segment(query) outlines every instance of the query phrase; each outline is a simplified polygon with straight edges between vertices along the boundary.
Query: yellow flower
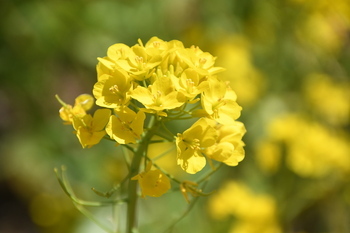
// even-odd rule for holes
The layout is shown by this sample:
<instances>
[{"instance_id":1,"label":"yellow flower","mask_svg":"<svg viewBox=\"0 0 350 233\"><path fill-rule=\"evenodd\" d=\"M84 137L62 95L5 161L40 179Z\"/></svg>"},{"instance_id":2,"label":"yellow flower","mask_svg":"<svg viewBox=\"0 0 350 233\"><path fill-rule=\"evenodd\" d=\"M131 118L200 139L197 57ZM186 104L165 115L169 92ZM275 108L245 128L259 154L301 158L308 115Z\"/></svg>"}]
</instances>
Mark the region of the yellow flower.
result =
<instances>
[{"instance_id":1,"label":"yellow flower","mask_svg":"<svg viewBox=\"0 0 350 233\"><path fill-rule=\"evenodd\" d=\"M65 121L65 124L72 124L73 120L73 118L81 118L85 116L87 111L93 106L94 100L92 96L87 94L80 94L75 100L75 102L74 107L65 103L57 96L56 97L63 107L62 106L59 112L61 119Z\"/></svg>"},{"instance_id":2,"label":"yellow flower","mask_svg":"<svg viewBox=\"0 0 350 233\"><path fill-rule=\"evenodd\" d=\"M83 148L91 147L92 146L100 142L100 141L104 136L107 133L103 130L108 121L111 111L108 109L99 109L94 112L93 118L90 114L88 114L81 118L73 118L73 126L76 131L77 131L76 134Z\"/></svg>"},{"instance_id":3,"label":"yellow flower","mask_svg":"<svg viewBox=\"0 0 350 233\"><path fill-rule=\"evenodd\" d=\"M153 84L148 86L148 88L140 86L131 91L131 97L137 100L141 103L148 109L155 111L160 115L166 115L166 113L161 114L163 110L167 110L172 109L179 107L185 103L185 99L184 95L176 91L170 78L162 75L158 75L155 80Z\"/></svg>"},{"instance_id":4,"label":"yellow flower","mask_svg":"<svg viewBox=\"0 0 350 233\"><path fill-rule=\"evenodd\" d=\"M243 160L245 155L245 152L243 148L244 144L242 138L246 131L243 123L236 121L229 125L218 125L214 128L217 130L218 134L217 142L213 146L209 147L204 151L207 157L224 163L230 166L236 166L239 162Z\"/></svg>"},{"instance_id":5,"label":"yellow flower","mask_svg":"<svg viewBox=\"0 0 350 233\"><path fill-rule=\"evenodd\" d=\"M190 102L208 86L208 82L203 79L194 69L186 69L179 78L174 75L170 75L176 89L177 90L185 95Z\"/></svg>"},{"instance_id":6,"label":"yellow flower","mask_svg":"<svg viewBox=\"0 0 350 233\"><path fill-rule=\"evenodd\" d=\"M162 40L157 37L153 37L145 44L145 48L147 52L153 56L161 56L162 60L161 62L164 62L164 57L169 51L170 48L171 50L171 43ZM139 41L140 44L143 44L141 43L143 42Z\"/></svg>"},{"instance_id":7,"label":"yellow flower","mask_svg":"<svg viewBox=\"0 0 350 233\"><path fill-rule=\"evenodd\" d=\"M278 223L277 212L277 206L275 201L272 196L265 194L255 193L243 183L231 181L213 195L209 202L209 211L213 218L218 219L223 219L229 216L235 217L235 224L230 232L234 233L249 232L261 232L268 233L266 232L281 233L282 231Z\"/></svg>"},{"instance_id":8,"label":"yellow flower","mask_svg":"<svg viewBox=\"0 0 350 233\"><path fill-rule=\"evenodd\" d=\"M130 53L127 59L120 59L116 61L117 65L129 73L133 79L141 81L146 79L150 77L154 72L154 68L160 64L162 60L161 54L160 56L161 51L153 48L147 49L142 44L141 40L139 40L139 44L134 45L131 49Z\"/></svg>"},{"instance_id":9,"label":"yellow flower","mask_svg":"<svg viewBox=\"0 0 350 233\"><path fill-rule=\"evenodd\" d=\"M237 104L236 99L236 95L234 91L225 83L215 78L210 78L208 81L209 85L204 91L201 97L202 106L205 112L213 119L222 124L229 124L239 117L242 108Z\"/></svg>"},{"instance_id":10,"label":"yellow flower","mask_svg":"<svg viewBox=\"0 0 350 233\"><path fill-rule=\"evenodd\" d=\"M166 193L171 187L170 181L168 177L162 172L158 169L154 170L151 170L152 165L152 161L148 163L146 168L145 171L131 178L133 180L137 180L139 183L143 197L148 196L155 197L159 197Z\"/></svg>"},{"instance_id":11,"label":"yellow flower","mask_svg":"<svg viewBox=\"0 0 350 233\"><path fill-rule=\"evenodd\" d=\"M130 47L124 44L120 43L112 45L108 48L107 52L107 56L102 58L99 57L98 60L99 61L97 67L98 80L100 80L100 77L105 74L111 75L113 74L115 70L122 69L117 65L117 61L122 60L126 60L130 56L132 52Z\"/></svg>"},{"instance_id":12,"label":"yellow flower","mask_svg":"<svg viewBox=\"0 0 350 233\"><path fill-rule=\"evenodd\" d=\"M192 174L194 174L198 172L203 169L206 164L206 160L202 153L204 149L211 146L215 143L217 135L216 131L211 125L210 120L205 118L201 118L182 134L178 134L176 138L177 154L177 162L185 172Z\"/></svg>"},{"instance_id":13,"label":"yellow flower","mask_svg":"<svg viewBox=\"0 0 350 233\"><path fill-rule=\"evenodd\" d=\"M305 78L304 91L306 99L310 104L310 107L323 118L335 125L345 125L349 124L350 120L350 100L350 82L342 82L336 81L331 77L321 73L314 73Z\"/></svg>"},{"instance_id":14,"label":"yellow flower","mask_svg":"<svg viewBox=\"0 0 350 233\"><path fill-rule=\"evenodd\" d=\"M128 59L132 52L129 46L126 45L121 43L117 43L109 47L107 51L107 57L113 61L124 60Z\"/></svg>"},{"instance_id":15,"label":"yellow flower","mask_svg":"<svg viewBox=\"0 0 350 233\"><path fill-rule=\"evenodd\" d=\"M119 110L115 110L115 113L119 116L112 115L106 127L106 131L109 136L113 139L120 144L136 143L136 140L140 139L143 132L143 126L145 118L146 117L144 112L140 111L137 113L126 107Z\"/></svg>"},{"instance_id":16,"label":"yellow flower","mask_svg":"<svg viewBox=\"0 0 350 233\"><path fill-rule=\"evenodd\" d=\"M350 170L350 147L347 138L342 135L343 133L335 129L331 130L323 125L317 122L305 119L305 116L298 114L288 114L277 118L272 121L269 126L269 139L279 144L285 148L286 156L285 160L288 167L294 172L300 176L305 177L321 178L331 174L347 174Z\"/></svg>"},{"instance_id":17,"label":"yellow flower","mask_svg":"<svg viewBox=\"0 0 350 233\"><path fill-rule=\"evenodd\" d=\"M211 55L211 54L207 52L203 52L200 48L195 46L191 46L191 47L186 49L186 53L181 54L181 58L189 65L189 67L194 69L200 74L204 76L208 75L212 75L223 71L224 69L220 67L214 67L215 61L216 58Z\"/></svg>"},{"instance_id":18,"label":"yellow flower","mask_svg":"<svg viewBox=\"0 0 350 233\"><path fill-rule=\"evenodd\" d=\"M219 43L215 52L220 58L218 61L218 65L226 68L226 71L219 75L221 79L230 81L232 88L236 93L239 98L239 102L243 107L250 106L256 102L260 98L263 93L265 89L266 80L263 76L261 72L255 67L252 61L251 51L249 41L248 39L242 36L230 36L226 37Z\"/></svg>"},{"instance_id":19,"label":"yellow flower","mask_svg":"<svg viewBox=\"0 0 350 233\"><path fill-rule=\"evenodd\" d=\"M115 69L112 75L104 74L101 76L99 81L95 84L93 89L93 93L96 99L96 104L102 107L111 108L118 108L122 106L127 105L130 99L129 92L133 88L132 81L128 74L124 71L120 69Z\"/></svg>"},{"instance_id":20,"label":"yellow flower","mask_svg":"<svg viewBox=\"0 0 350 233\"><path fill-rule=\"evenodd\" d=\"M273 140L266 139L261 141L255 146L255 150L256 160L258 164L262 170L263 171L268 174L273 174L277 172L280 167L282 158L282 146L281 144Z\"/></svg>"}]
</instances>

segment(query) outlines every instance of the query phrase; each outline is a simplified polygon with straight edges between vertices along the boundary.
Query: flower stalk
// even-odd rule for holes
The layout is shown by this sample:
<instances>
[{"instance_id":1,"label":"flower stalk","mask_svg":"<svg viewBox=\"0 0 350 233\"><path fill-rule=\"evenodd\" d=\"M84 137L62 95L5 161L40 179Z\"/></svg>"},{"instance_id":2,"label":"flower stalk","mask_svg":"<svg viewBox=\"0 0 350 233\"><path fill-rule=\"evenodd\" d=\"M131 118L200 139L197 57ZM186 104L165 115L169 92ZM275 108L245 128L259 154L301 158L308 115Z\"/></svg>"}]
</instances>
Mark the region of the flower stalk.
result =
<instances>
[{"instance_id":1,"label":"flower stalk","mask_svg":"<svg viewBox=\"0 0 350 233\"><path fill-rule=\"evenodd\" d=\"M146 132L140 141L136 150L133 157L130 168L129 175L130 173L130 178L136 176L139 172L141 165L142 161L147 155L148 146L152 137L153 137L156 132L159 124L155 121L153 116L150 121L151 128ZM128 184L128 188L127 192L128 194L127 209L127 233L131 233L135 231L132 230L137 228L137 202L138 198L137 185L138 184L136 180L130 180Z\"/></svg>"}]
</instances>

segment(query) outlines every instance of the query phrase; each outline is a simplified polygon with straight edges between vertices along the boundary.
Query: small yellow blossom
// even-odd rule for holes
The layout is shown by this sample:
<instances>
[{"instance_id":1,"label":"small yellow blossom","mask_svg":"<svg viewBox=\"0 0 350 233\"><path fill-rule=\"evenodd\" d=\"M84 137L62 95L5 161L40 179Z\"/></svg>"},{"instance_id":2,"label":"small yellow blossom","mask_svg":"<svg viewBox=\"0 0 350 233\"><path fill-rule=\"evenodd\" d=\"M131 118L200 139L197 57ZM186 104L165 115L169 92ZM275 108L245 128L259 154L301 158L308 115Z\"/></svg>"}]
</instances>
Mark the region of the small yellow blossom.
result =
<instances>
[{"instance_id":1,"label":"small yellow blossom","mask_svg":"<svg viewBox=\"0 0 350 233\"><path fill-rule=\"evenodd\" d=\"M237 98L235 93L226 83L215 78L208 79L208 88L205 89L201 97L202 106L205 112L213 119L222 124L229 124L231 123L240 116L241 108L237 103L235 98Z\"/></svg>"},{"instance_id":2,"label":"small yellow blossom","mask_svg":"<svg viewBox=\"0 0 350 233\"><path fill-rule=\"evenodd\" d=\"M192 101L196 96L204 91L204 89L208 87L208 82L203 78L193 69L186 69L179 78L174 75L171 75L172 82L173 82L176 89L178 91L185 95L188 100Z\"/></svg>"},{"instance_id":3,"label":"small yellow blossom","mask_svg":"<svg viewBox=\"0 0 350 233\"><path fill-rule=\"evenodd\" d=\"M163 53L167 51L169 49L168 42L166 42L163 40L155 36L151 38L150 38L145 45L145 47L147 50L151 50L154 49L160 51L157 53Z\"/></svg>"},{"instance_id":4,"label":"small yellow blossom","mask_svg":"<svg viewBox=\"0 0 350 233\"><path fill-rule=\"evenodd\" d=\"M99 143L106 133L104 129L108 121L111 111L108 109L99 109L94 112L93 118L90 114L86 114L84 117L80 118L73 118L73 126L76 131L76 134L83 148L87 148Z\"/></svg>"},{"instance_id":5,"label":"small yellow blossom","mask_svg":"<svg viewBox=\"0 0 350 233\"><path fill-rule=\"evenodd\" d=\"M165 110L173 109L179 107L184 104L185 100L184 95L176 91L172 82L170 78L166 76L162 75L158 75L156 79L153 84L148 86L148 88L140 86L134 89L131 93L131 97L137 100L141 103L148 109L152 110L160 114L164 109Z\"/></svg>"},{"instance_id":6,"label":"small yellow blossom","mask_svg":"<svg viewBox=\"0 0 350 233\"><path fill-rule=\"evenodd\" d=\"M141 41L139 39L139 44L135 45L131 47L131 51L127 59L121 59L115 62L117 65L129 73L131 77L137 80L141 81L148 78L153 74L155 67L161 63L162 59L160 52L154 49L147 49L143 46Z\"/></svg>"},{"instance_id":7,"label":"small yellow blossom","mask_svg":"<svg viewBox=\"0 0 350 233\"><path fill-rule=\"evenodd\" d=\"M93 93L96 99L96 104L102 107L111 108L118 108L127 105L130 99L129 92L133 86L132 81L129 76L126 72L120 69L115 69L112 75L105 74L101 76L99 81L95 84L93 89Z\"/></svg>"},{"instance_id":8,"label":"small yellow blossom","mask_svg":"<svg viewBox=\"0 0 350 233\"><path fill-rule=\"evenodd\" d=\"M63 105L59 111L59 112L61 119L65 121L65 124L72 124L73 122L73 118L81 118L85 116L87 111L93 106L94 100L92 96L88 94L80 94L75 100L75 102L74 107L65 103L56 96L60 103Z\"/></svg>"},{"instance_id":9,"label":"small yellow blossom","mask_svg":"<svg viewBox=\"0 0 350 233\"><path fill-rule=\"evenodd\" d=\"M131 178L133 180L137 180L139 183L143 197L148 196L155 197L159 197L166 193L171 187L170 181L168 177L162 172L159 169L151 170L152 165L151 161L150 163L148 163L146 168L145 171Z\"/></svg>"},{"instance_id":10,"label":"small yellow blossom","mask_svg":"<svg viewBox=\"0 0 350 233\"><path fill-rule=\"evenodd\" d=\"M186 54L183 54L182 58L185 58L185 61L189 61L188 63L189 67L194 69L200 74L205 76L206 75L213 75L223 71L224 69L220 67L214 67L215 62L216 58L209 53L207 52L203 52L199 47L195 46L191 46L190 48L186 49Z\"/></svg>"},{"instance_id":11,"label":"small yellow blossom","mask_svg":"<svg viewBox=\"0 0 350 233\"><path fill-rule=\"evenodd\" d=\"M177 152L177 162L185 172L193 174L198 172L203 169L206 164L206 160L203 154L205 148L212 146L215 142L217 137L217 133L209 119L201 118L196 122L188 129L181 134L177 134L176 140Z\"/></svg>"},{"instance_id":12,"label":"small yellow blossom","mask_svg":"<svg viewBox=\"0 0 350 233\"><path fill-rule=\"evenodd\" d=\"M107 57L113 61L124 60L129 58L132 52L129 46L126 45L121 43L117 43L109 47L107 51Z\"/></svg>"},{"instance_id":13,"label":"small yellow blossom","mask_svg":"<svg viewBox=\"0 0 350 233\"><path fill-rule=\"evenodd\" d=\"M143 128L145 117L146 117L144 112L140 111L136 113L127 107L126 107L119 110L115 110L115 113L119 116L112 115L110 118L108 123L106 127L106 131L109 136L113 139L120 144L136 143L136 140L140 139L143 132Z\"/></svg>"},{"instance_id":14,"label":"small yellow blossom","mask_svg":"<svg viewBox=\"0 0 350 233\"><path fill-rule=\"evenodd\" d=\"M97 73L98 81L100 81L101 77L105 74L112 75L116 70L121 69L117 64L118 59L119 60L127 60L131 53L131 51L130 47L124 44L119 43L113 45L108 48L107 52L107 56L102 58L99 57L98 60L99 61L96 68L97 69Z\"/></svg>"},{"instance_id":15,"label":"small yellow blossom","mask_svg":"<svg viewBox=\"0 0 350 233\"><path fill-rule=\"evenodd\" d=\"M205 150L205 154L210 158L224 163L230 166L236 166L239 162L243 160L245 153L243 148L244 144L242 138L246 131L243 123L236 121L229 125L218 125L214 128L217 130L218 134L217 142L213 146L209 147Z\"/></svg>"}]
</instances>

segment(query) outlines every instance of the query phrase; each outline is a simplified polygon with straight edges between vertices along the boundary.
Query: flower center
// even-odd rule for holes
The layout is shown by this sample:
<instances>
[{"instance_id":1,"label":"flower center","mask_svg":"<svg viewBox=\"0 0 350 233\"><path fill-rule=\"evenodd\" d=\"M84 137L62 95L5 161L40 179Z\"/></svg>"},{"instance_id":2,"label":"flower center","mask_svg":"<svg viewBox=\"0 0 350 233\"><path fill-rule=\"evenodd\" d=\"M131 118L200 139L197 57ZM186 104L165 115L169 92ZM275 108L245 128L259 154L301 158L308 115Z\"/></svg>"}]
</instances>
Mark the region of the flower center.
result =
<instances>
[{"instance_id":1,"label":"flower center","mask_svg":"<svg viewBox=\"0 0 350 233\"><path fill-rule=\"evenodd\" d=\"M120 91L119 92L119 87L116 85L114 85L110 87L109 90L110 92L114 94L118 94Z\"/></svg>"},{"instance_id":2,"label":"flower center","mask_svg":"<svg viewBox=\"0 0 350 233\"><path fill-rule=\"evenodd\" d=\"M153 98L152 98L154 102L154 105L161 107L162 107L162 102L161 100L162 92L158 90L154 95L153 93Z\"/></svg>"},{"instance_id":3,"label":"flower center","mask_svg":"<svg viewBox=\"0 0 350 233\"><path fill-rule=\"evenodd\" d=\"M193 139L191 143L189 145L190 148L194 150L200 150L200 140L196 138L194 139Z\"/></svg>"},{"instance_id":4,"label":"flower center","mask_svg":"<svg viewBox=\"0 0 350 233\"><path fill-rule=\"evenodd\" d=\"M154 40L153 45L155 48L159 48L160 46L160 42L159 41L155 41Z\"/></svg>"},{"instance_id":5,"label":"flower center","mask_svg":"<svg viewBox=\"0 0 350 233\"><path fill-rule=\"evenodd\" d=\"M188 93L192 93L193 92L194 82L193 83L192 79L186 79L186 83L187 87L186 89Z\"/></svg>"},{"instance_id":6,"label":"flower center","mask_svg":"<svg viewBox=\"0 0 350 233\"><path fill-rule=\"evenodd\" d=\"M136 55L135 59L137 66L137 67L139 70L143 70L145 65L143 57L137 56Z\"/></svg>"}]
</instances>

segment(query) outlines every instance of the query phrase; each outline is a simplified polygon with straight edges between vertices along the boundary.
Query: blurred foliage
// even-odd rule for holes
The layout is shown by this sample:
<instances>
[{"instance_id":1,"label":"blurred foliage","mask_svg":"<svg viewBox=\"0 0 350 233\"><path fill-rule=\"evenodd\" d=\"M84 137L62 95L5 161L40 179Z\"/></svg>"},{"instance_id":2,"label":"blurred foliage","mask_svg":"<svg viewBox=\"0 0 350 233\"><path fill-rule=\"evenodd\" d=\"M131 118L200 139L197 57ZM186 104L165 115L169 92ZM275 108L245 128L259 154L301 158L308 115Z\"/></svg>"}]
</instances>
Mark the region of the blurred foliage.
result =
<instances>
[{"instance_id":1,"label":"blurred foliage","mask_svg":"<svg viewBox=\"0 0 350 233\"><path fill-rule=\"evenodd\" d=\"M233 232L248 233L303 232L307 233L330 232L350 232L350 188L349 184L350 158L350 42L350 3L342 0L270 0L266 1L252 0L241 1L221 0L214 1L204 0L130 0L110 1L106 0L40 1L3 0L0 4L0 81L0 232L14 233L21 232L101 232L77 211L58 185L53 169L65 164L73 186L80 197L87 200L100 198L92 192L90 188L106 191L120 178L121 165L115 147L107 144L83 150L69 128L63 127L57 113L59 106L54 97L58 92L62 99L73 101L79 93L91 93L91 87L95 82L97 57L104 56L107 48L114 43L134 44L138 37L145 41L154 35L165 40L179 39L187 46L194 44L218 57L216 63L228 69L222 76L230 81L244 110L241 119L249 130L244 139L246 146L246 159L236 168L225 167L209 181L207 189L218 191L208 197L201 198L192 211L176 225L173 232ZM178 191L157 199L141 200L142 232L162 231L186 210L187 204ZM110 211L93 209L95 214L104 217L111 215Z\"/></svg>"}]
</instances>

